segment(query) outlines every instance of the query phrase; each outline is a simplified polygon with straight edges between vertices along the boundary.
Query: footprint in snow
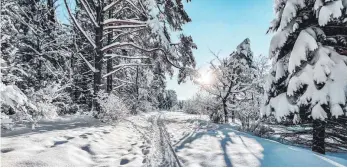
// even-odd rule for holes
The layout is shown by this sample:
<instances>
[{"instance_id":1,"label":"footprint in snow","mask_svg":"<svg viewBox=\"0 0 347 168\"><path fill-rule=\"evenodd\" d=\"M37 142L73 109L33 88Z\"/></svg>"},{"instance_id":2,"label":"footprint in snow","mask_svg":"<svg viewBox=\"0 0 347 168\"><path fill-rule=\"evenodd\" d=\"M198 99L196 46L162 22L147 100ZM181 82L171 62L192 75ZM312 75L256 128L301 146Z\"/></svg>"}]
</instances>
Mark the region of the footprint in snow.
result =
<instances>
[{"instance_id":1,"label":"footprint in snow","mask_svg":"<svg viewBox=\"0 0 347 168\"><path fill-rule=\"evenodd\" d=\"M142 151L143 155L147 155L149 153L149 149L142 149Z\"/></svg>"},{"instance_id":2,"label":"footprint in snow","mask_svg":"<svg viewBox=\"0 0 347 168\"><path fill-rule=\"evenodd\" d=\"M74 137L64 136L67 140L75 139L74 138Z\"/></svg>"},{"instance_id":3,"label":"footprint in snow","mask_svg":"<svg viewBox=\"0 0 347 168\"><path fill-rule=\"evenodd\" d=\"M124 165L129 163L129 160L124 158L124 160L123 158L120 162L120 165Z\"/></svg>"},{"instance_id":4,"label":"footprint in snow","mask_svg":"<svg viewBox=\"0 0 347 168\"><path fill-rule=\"evenodd\" d=\"M1 149L1 153L7 153L15 150L12 148L3 148L5 149Z\"/></svg>"},{"instance_id":5,"label":"footprint in snow","mask_svg":"<svg viewBox=\"0 0 347 168\"><path fill-rule=\"evenodd\" d=\"M54 144L50 147L52 148L57 146L63 144L67 143L69 141L54 141Z\"/></svg>"},{"instance_id":6,"label":"footprint in snow","mask_svg":"<svg viewBox=\"0 0 347 168\"><path fill-rule=\"evenodd\" d=\"M81 147L81 149L87 152L91 155L95 155L95 153L90 149L90 145L88 144L86 145Z\"/></svg>"}]
</instances>

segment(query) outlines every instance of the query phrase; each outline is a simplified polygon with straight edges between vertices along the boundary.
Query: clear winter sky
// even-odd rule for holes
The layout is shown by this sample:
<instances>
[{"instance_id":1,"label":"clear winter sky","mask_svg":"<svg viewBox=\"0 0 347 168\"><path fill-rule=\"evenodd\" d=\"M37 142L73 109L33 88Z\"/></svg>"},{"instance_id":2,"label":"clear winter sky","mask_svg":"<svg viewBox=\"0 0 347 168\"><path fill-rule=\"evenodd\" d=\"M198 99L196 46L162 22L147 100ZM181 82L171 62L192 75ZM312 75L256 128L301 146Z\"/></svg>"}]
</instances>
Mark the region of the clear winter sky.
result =
<instances>
[{"instance_id":1,"label":"clear winter sky","mask_svg":"<svg viewBox=\"0 0 347 168\"><path fill-rule=\"evenodd\" d=\"M236 49L237 45L241 43L245 38L249 38L251 41L251 47L255 57L261 54L267 56L268 52L271 35L266 35L266 32L273 18L273 0L193 0L189 3L185 4L185 9L193 21L184 26L184 33L191 35L198 48L194 53L197 63L197 68L206 69L209 67L209 61L215 58L209 51L217 52L220 51L219 57L226 57ZM168 81L167 87L177 91L178 99L183 100L191 98L199 91L199 87L190 82L184 84L178 85L176 77Z\"/></svg>"},{"instance_id":2,"label":"clear winter sky","mask_svg":"<svg viewBox=\"0 0 347 168\"><path fill-rule=\"evenodd\" d=\"M224 57L228 56L231 52L235 50L238 44L242 42L245 38L249 38L251 41L251 46L255 57L261 54L267 56L271 35L266 35L267 30L273 17L273 0L193 0L190 2L185 4L185 8L188 14L191 18L192 22L185 25L183 33L187 35L191 35L198 48L194 53L197 63L197 69L207 69L209 61L215 58L209 51L220 52L219 56ZM188 81L184 84L178 85L176 75L171 79L168 77L167 89L177 90L178 99L183 100L191 98L199 91L199 87ZM58 17L64 21L67 21L67 14L62 2L62 0L59 0L60 9L58 7Z\"/></svg>"}]
</instances>

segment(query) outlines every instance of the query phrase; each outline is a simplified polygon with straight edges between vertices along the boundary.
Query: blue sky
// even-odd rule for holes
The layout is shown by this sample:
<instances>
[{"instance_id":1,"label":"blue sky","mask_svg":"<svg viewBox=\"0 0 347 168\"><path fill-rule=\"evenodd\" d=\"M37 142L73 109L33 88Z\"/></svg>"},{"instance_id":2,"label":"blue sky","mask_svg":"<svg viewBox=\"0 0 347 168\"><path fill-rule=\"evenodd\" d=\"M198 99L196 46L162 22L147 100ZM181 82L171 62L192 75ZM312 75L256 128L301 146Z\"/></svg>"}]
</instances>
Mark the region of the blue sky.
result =
<instances>
[{"instance_id":1,"label":"blue sky","mask_svg":"<svg viewBox=\"0 0 347 168\"><path fill-rule=\"evenodd\" d=\"M235 50L238 44L242 42L245 38L249 38L251 41L251 47L256 57L261 54L267 56L271 35L267 35L266 32L273 17L273 0L193 0L189 3L185 4L185 8L192 20L192 22L185 25L183 29L185 34L192 36L194 41L197 45L198 49L194 51L197 63L197 68L208 69L208 62L215 58L210 52L210 50L216 52L220 51L220 56L225 57ZM178 85L176 77L173 77L173 79L168 81L168 89L176 90L179 99L187 99L192 97L199 91L199 87L190 82L184 84Z\"/></svg>"},{"instance_id":2,"label":"blue sky","mask_svg":"<svg viewBox=\"0 0 347 168\"><path fill-rule=\"evenodd\" d=\"M245 38L249 38L251 41L251 47L255 56L261 55L268 55L268 51L271 35L266 35L267 30L273 17L273 0L193 0L190 2L185 4L185 8L188 14L191 18L193 22L186 24L183 28L183 32L187 35L191 35L198 48L194 53L197 63L197 68L208 69L208 62L214 58L209 50L216 52L220 51L220 56L225 57L235 50L238 44L242 42ZM189 81L178 86L176 75L171 80L168 76L168 82L167 87L176 91L179 99L187 99L193 97L200 88ZM68 15L65 10L65 5L58 9L58 17L66 22ZM58 4L63 5L61 0L60 0Z\"/></svg>"}]
</instances>

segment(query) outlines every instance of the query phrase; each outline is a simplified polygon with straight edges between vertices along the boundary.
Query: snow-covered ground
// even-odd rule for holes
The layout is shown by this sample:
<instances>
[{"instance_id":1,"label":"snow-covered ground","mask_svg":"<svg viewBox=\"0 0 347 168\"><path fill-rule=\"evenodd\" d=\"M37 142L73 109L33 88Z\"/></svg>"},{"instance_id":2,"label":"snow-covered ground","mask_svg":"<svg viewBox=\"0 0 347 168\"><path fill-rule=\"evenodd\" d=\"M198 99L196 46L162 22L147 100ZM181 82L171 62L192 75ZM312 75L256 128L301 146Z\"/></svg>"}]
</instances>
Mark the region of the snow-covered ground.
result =
<instances>
[{"instance_id":1,"label":"snow-covered ground","mask_svg":"<svg viewBox=\"0 0 347 168\"><path fill-rule=\"evenodd\" d=\"M285 145L271 140L261 138L237 131L230 125L220 125L208 123L205 116L188 115L183 113L177 113L171 112L165 114L166 123L168 131L171 135L171 139L177 154L181 162L185 166L211 166L209 167L222 166L329 166L347 166L347 153L327 153L327 155L321 155L313 153L308 149ZM199 124L195 122L199 120Z\"/></svg>"},{"instance_id":2,"label":"snow-covered ground","mask_svg":"<svg viewBox=\"0 0 347 168\"><path fill-rule=\"evenodd\" d=\"M30 129L20 128L11 132L2 132L1 143L1 166L93 166L146 166L146 160L150 145L147 140L149 139L145 133L151 125L147 120L150 114L131 117L114 126L103 124L89 117L66 117L51 121L42 121L33 133Z\"/></svg>"},{"instance_id":3,"label":"snow-covered ground","mask_svg":"<svg viewBox=\"0 0 347 168\"><path fill-rule=\"evenodd\" d=\"M130 117L114 125L104 124L90 117L74 116L65 117L49 121L41 121L35 131L24 127L16 127L15 131L1 133L1 166L168 166L177 165L176 153L181 166L347 166L347 154L329 153L325 156L312 153L309 149L300 148L281 144L277 142L253 136L234 130L232 126L211 124L206 116L190 115L179 112L154 112Z\"/></svg>"}]
</instances>

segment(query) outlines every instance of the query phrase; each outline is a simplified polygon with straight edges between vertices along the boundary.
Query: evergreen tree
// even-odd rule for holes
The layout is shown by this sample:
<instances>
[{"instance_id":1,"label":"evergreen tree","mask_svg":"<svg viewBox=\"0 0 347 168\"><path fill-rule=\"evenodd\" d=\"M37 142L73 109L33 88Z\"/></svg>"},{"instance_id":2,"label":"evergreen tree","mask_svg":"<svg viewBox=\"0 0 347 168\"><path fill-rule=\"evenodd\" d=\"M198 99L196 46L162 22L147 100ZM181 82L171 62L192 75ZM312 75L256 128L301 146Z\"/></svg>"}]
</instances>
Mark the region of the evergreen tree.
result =
<instances>
[{"instance_id":1,"label":"evergreen tree","mask_svg":"<svg viewBox=\"0 0 347 168\"><path fill-rule=\"evenodd\" d=\"M343 0L308 0L304 1L290 0L277 0L275 4L276 17L273 21L271 26L268 32L276 32L271 42L270 51L270 57L273 62L266 88L264 114L270 115L271 111L275 111L276 118L280 120L285 116L291 116L295 124L303 120L313 120L313 135L312 150L321 153L325 153L325 144L324 146L326 120L333 117L343 116L346 111L346 93L342 90L346 90L347 83L346 35L346 22L347 12L346 14L347 1Z\"/></svg>"}]
</instances>

